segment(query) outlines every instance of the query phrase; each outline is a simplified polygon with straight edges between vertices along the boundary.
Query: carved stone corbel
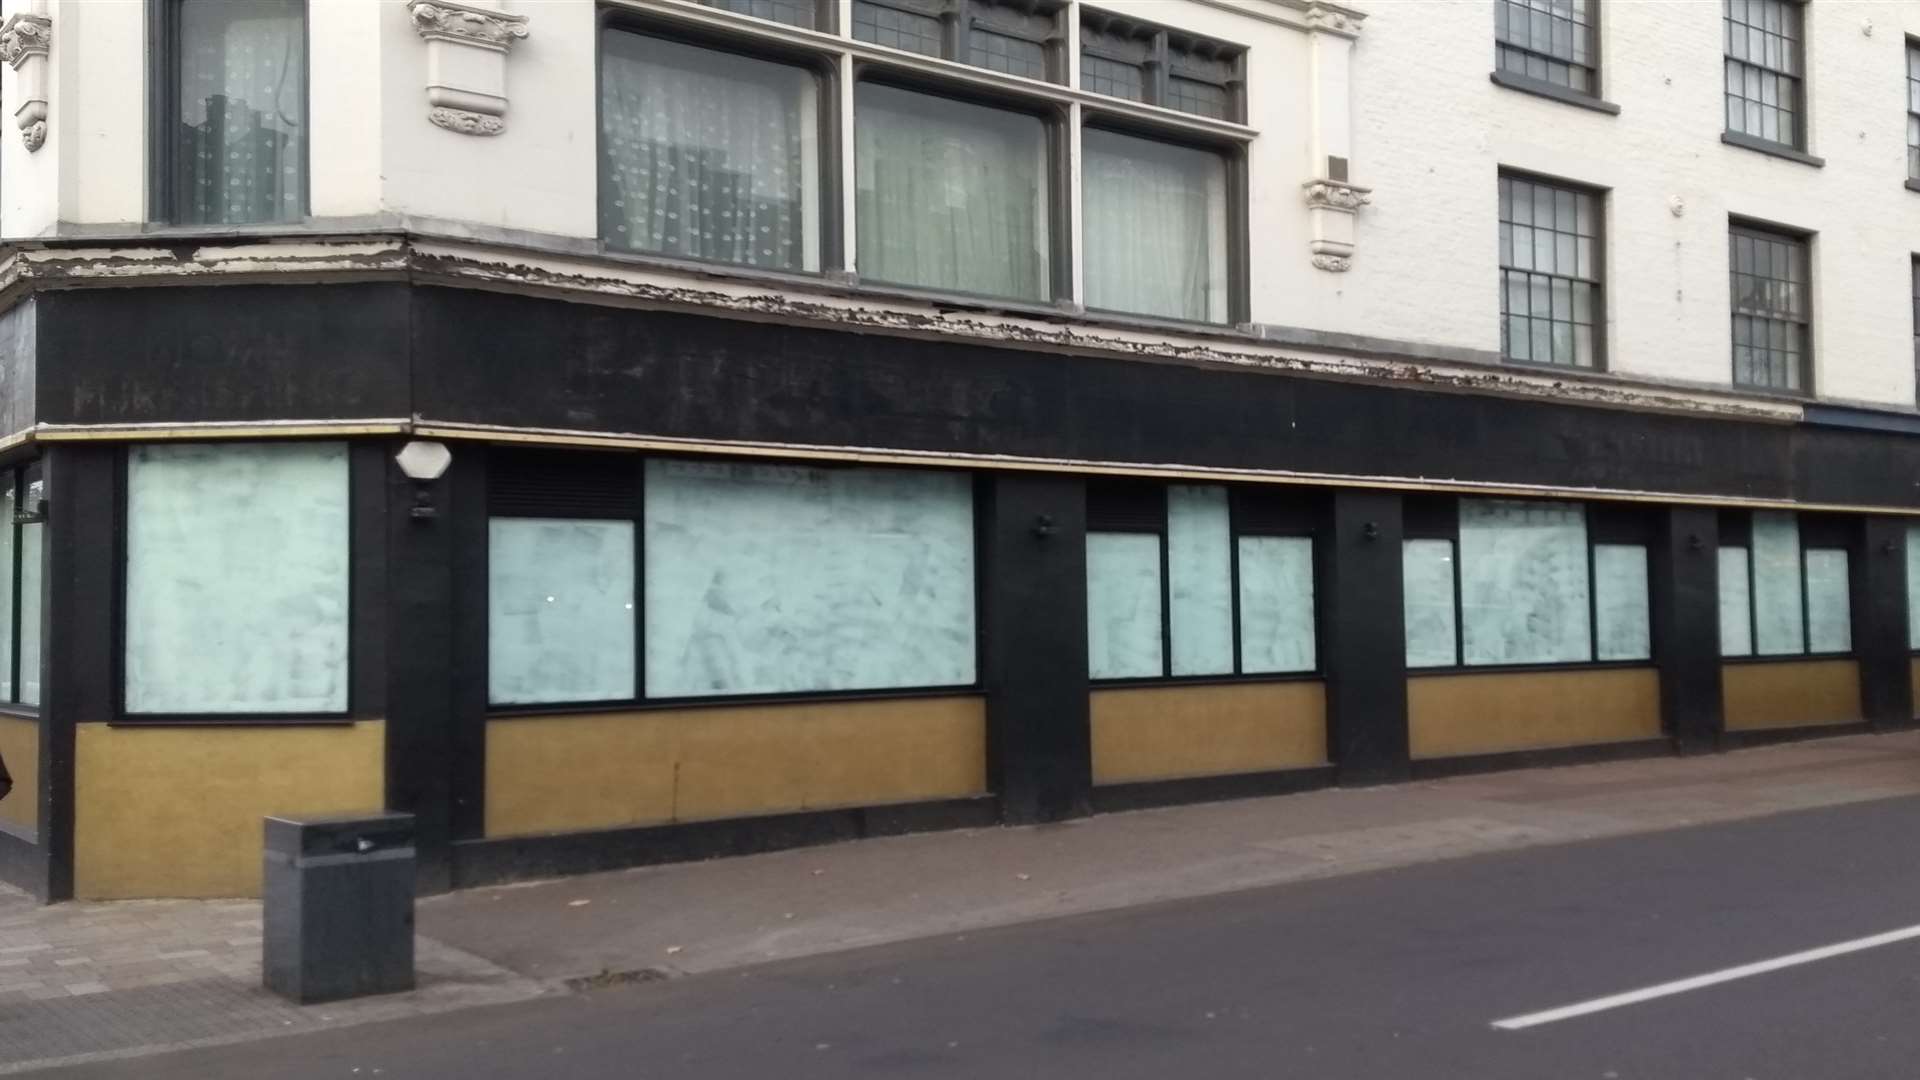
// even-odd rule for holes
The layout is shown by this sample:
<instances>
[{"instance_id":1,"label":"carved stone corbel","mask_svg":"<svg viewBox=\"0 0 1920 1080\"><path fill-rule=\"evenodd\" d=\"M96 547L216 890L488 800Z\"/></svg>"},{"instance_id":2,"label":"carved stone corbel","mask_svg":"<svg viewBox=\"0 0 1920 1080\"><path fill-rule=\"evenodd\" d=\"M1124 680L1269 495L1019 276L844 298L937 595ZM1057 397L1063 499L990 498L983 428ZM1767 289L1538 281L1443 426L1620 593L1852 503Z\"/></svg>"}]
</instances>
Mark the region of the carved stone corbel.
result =
<instances>
[{"instance_id":1,"label":"carved stone corbel","mask_svg":"<svg viewBox=\"0 0 1920 1080\"><path fill-rule=\"evenodd\" d=\"M1313 264L1320 269L1332 272L1343 272L1350 269L1354 246L1354 218L1359 209L1371 202L1371 189L1331 179L1315 179L1304 183L1303 189L1311 220L1310 250Z\"/></svg>"},{"instance_id":2,"label":"carved stone corbel","mask_svg":"<svg viewBox=\"0 0 1920 1080\"><path fill-rule=\"evenodd\" d=\"M408 7L415 28L428 44L428 119L438 127L461 134L489 136L504 132L507 101L505 82L505 59L514 42L529 36L527 17L445 0L410 0Z\"/></svg>"},{"instance_id":3,"label":"carved stone corbel","mask_svg":"<svg viewBox=\"0 0 1920 1080\"><path fill-rule=\"evenodd\" d=\"M16 91L20 102L14 113L24 144L31 153L44 145L47 132L48 100L48 60L51 42L51 19L48 15L22 12L9 17L0 27L0 57L16 71Z\"/></svg>"}]
</instances>

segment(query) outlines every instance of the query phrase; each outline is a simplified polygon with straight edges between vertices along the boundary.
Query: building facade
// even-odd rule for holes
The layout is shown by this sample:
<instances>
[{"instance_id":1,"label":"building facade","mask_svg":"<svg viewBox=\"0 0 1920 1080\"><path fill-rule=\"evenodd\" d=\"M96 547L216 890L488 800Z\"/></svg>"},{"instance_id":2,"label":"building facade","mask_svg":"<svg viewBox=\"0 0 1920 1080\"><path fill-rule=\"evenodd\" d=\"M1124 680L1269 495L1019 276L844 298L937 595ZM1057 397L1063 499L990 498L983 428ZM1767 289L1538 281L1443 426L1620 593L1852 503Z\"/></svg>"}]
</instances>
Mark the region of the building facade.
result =
<instances>
[{"instance_id":1,"label":"building facade","mask_svg":"<svg viewBox=\"0 0 1920 1080\"><path fill-rule=\"evenodd\" d=\"M1681 752L1914 722L1920 542L1920 275L1920 2L1509 0L1341 5L1302 0L145 0L10 0L0 38L0 236L0 628L0 748L19 786L0 807L0 877L49 899L250 894L258 888L261 816L388 808L416 813L425 889L964 824L1055 820L1101 810L1548 762Z\"/></svg>"}]
</instances>

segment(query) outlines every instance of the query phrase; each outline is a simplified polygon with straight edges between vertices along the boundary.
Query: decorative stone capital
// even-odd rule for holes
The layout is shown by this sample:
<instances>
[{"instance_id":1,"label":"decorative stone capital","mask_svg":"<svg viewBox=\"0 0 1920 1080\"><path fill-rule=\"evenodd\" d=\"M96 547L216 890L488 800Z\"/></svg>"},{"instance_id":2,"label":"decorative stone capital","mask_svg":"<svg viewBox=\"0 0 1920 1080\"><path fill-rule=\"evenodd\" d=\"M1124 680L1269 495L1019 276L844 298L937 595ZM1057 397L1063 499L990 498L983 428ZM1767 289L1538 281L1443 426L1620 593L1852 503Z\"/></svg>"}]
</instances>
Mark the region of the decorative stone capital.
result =
<instances>
[{"instance_id":1,"label":"decorative stone capital","mask_svg":"<svg viewBox=\"0 0 1920 1080\"><path fill-rule=\"evenodd\" d=\"M441 0L410 0L409 9L414 26L422 37L430 41L446 41L458 44L505 51L517 40L526 38L529 34L527 17Z\"/></svg>"},{"instance_id":2,"label":"decorative stone capital","mask_svg":"<svg viewBox=\"0 0 1920 1080\"><path fill-rule=\"evenodd\" d=\"M0 27L0 57L16 71L16 95L19 101L14 114L25 145L30 152L39 150L46 140L48 107L48 61L51 45L52 19L44 14L22 12L9 17Z\"/></svg>"},{"instance_id":3,"label":"decorative stone capital","mask_svg":"<svg viewBox=\"0 0 1920 1080\"><path fill-rule=\"evenodd\" d=\"M529 35L528 17L442 0L410 0L409 11L415 28L425 40L428 53L428 120L442 129L464 135L493 136L506 131L506 62L511 45Z\"/></svg>"},{"instance_id":4,"label":"decorative stone capital","mask_svg":"<svg viewBox=\"0 0 1920 1080\"><path fill-rule=\"evenodd\" d=\"M1317 179L1306 182L1303 187L1306 202L1309 208L1320 210L1331 210L1350 214L1371 203L1371 189L1339 181L1324 179Z\"/></svg>"},{"instance_id":5,"label":"decorative stone capital","mask_svg":"<svg viewBox=\"0 0 1920 1080\"><path fill-rule=\"evenodd\" d=\"M1361 30L1361 20L1365 17L1359 13L1321 3L1315 2L1308 4L1301 16L1310 32L1323 32L1349 38L1357 38Z\"/></svg>"}]
</instances>

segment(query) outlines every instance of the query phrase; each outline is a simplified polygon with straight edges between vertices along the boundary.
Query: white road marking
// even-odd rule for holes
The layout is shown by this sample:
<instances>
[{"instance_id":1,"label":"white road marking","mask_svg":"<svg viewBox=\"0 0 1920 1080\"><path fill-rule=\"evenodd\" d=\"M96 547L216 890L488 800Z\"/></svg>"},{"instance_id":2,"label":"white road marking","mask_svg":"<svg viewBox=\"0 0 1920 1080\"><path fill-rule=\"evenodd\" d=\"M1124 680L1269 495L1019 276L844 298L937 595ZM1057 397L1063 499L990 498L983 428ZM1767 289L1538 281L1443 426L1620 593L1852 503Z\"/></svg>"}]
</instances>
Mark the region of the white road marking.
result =
<instances>
[{"instance_id":1,"label":"white road marking","mask_svg":"<svg viewBox=\"0 0 1920 1080\"><path fill-rule=\"evenodd\" d=\"M1913 926L1675 981L1534 1013L1495 1021L1490 1025L1497 1029L1514 1031L1596 1013L1865 950L1920 938L1920 926Z\"/></svg>"}]
</instances>

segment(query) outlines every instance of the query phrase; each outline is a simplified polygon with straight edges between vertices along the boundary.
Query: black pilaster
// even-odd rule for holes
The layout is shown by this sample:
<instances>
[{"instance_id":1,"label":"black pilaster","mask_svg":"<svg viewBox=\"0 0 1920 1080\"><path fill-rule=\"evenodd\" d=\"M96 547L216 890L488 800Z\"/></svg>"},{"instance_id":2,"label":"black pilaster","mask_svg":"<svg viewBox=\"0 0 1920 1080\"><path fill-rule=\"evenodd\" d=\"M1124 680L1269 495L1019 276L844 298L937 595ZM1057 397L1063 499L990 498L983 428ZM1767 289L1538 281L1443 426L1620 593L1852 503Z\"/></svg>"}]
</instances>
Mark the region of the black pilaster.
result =
<instances>
[{"instance_id":1,"label":"black pilaster","mask_svg":"<svg viewBox=\"0 0 1920 1080\"><path fill-rule=\"evenodd\" d=\"M1658 511L1655 538L1649 554L1650 613L1654 661L1659 670L1663 726L1683 754L1713 751L1724 729L1720 670L1718 564L1718 512L1713 508L1674 506Z\"/></svg>"},{"instance_id":2,"label":"black pilaster","mask_svg":"<svg viewBox=\"0 0 1920 1080\"><path fill-rule=\"evenodd\" d=\"M74 805L76 769L76 726L85 723L104 723L114 718L119 667L117 625L121 555L122 468L119 447L91 444L49 446L44 458L48 495L42 615L43 664L40 841L47 860L46 899L71 899L74 891Z\"/></svg>"},{"instance_id":3,"label":"black pilaster","mask_svg":"<svg viewBox=\"0 0 1920 1080\"><path fill-rule=\"evenodd\" d=\"M1087 666L1085 573L1085 484L1080 478L1046 474L988 474L978 481L982 516L982 679L987 696L989 786L1000 797L1003 819L1011 824L1051 821L1090 813L1091 763Z\"/></svg>"},{"instance_id":4,"label":"black pilaster","mask_svg":"<svg viewBox=\"0 0 1920 1080\"><path fill-rule=\"evenodd\" d=\"M1341 784L1372 784L1407 779L1410 768L1402 581L1403 518L1399 493L1343 489L1333 492L1331 515L1319 561L1319 617L1322 666L1326 677L1330 754Z\"/></svg>"},{"instance_id":5,"label":"black pilaster","mask_svg":"<svg viewBox=\"0 0 1920 1080\"><path fill-rule=\"evenodd\" d=\"M485 809L488 616L488 521L486 503L486 455L477 447L457 447L457 460L447 475L448 505L442 509L452 541L454 682L451 721L451 832L456 841L484 837Z\"/></svg>"},{"instance_id":6,"label":"black pilaster","mask_svg":"<svg viewBox=\"0 0 1920 1080\"><path fill-rule=\"evenodd\" d=\"M1864 718L1880 730L1913 724L1913 707L1907 602L1905 518L1867 517L1862 524L1862 542L1853 558L1858 569L1851 575L1852 636L1859 664Z\"/></svg>"},{"instance_id":7,"label":"black pilaster","mask_svg":"<svg viewBox=\"0 0 1920 1080\"><path fill-rule=\"evenodd\" d=\"M422 893L442 892L451 887L451 811L453 667L452 628L452 489L446 478L420 486L405 477L391 460L399 444L371 444L383 454L386 555L386 808L416 815L419 885ZM432 515L416 516L417 496L425 491ZM478 451L456 446L454 470L460 467L459 458Z\"/></svg>"}]
</instances>

